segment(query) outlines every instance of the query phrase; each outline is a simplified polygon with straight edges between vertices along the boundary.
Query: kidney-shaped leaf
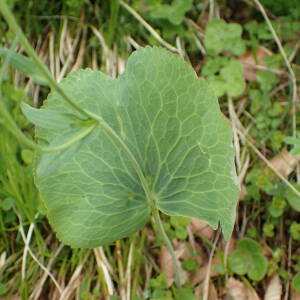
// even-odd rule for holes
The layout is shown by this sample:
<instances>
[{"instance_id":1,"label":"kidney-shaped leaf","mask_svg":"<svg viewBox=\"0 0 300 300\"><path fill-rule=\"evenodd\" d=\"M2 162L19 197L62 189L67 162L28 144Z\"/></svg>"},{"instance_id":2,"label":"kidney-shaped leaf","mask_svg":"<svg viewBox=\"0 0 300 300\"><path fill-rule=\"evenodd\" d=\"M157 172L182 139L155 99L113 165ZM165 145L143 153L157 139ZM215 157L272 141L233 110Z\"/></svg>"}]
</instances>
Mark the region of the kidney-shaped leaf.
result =
<instances>
[{"instance_id":1,"label":"kidney-shaped leaf","mask_svg":"<svg viewBox=\"0 0 300 300\"><path fill-rule=\"evenodd\" d=\"M267 270L268 262L263 253L261 248L259 244L253 240L249 238L241 239L237 244L237 249L230 255L229 260L229 266L232 271L237 274L242 275L248 274L249 278L256 281L263 279L266 274Z\"/></svg>"},{"instance_id":2,"label":"kidney-shaped leaf","mask_svg":"<svg viewBox=\"0 0 300 300\"><path fill-rule=\"evenodd\" d=\"M129 58L125 73L116 79L108 78L99 71L83 70L72 74L60 83L61 88L68 94L73 96L81 107L101 117L109 126L125 147L120 147L120 143L99 126L95 127L88 137L71 146L76 147L76 151L69 151L70 155L61 155L59 164L49 165L49 171L40 173L37 166L36 181L44 200L50 222L63 242L74 247L95 247L127 236L141 228L149 218L151 210L150 203L154 203L165 214L200 218L215 228L221 223L225 237L229 237L233 227L238 190L234 164L230 125L221 114L216 97L205 82L198 79L194 71L178 56L170 53L164 49L148 47L137 51ZM43 109L68 113L82 117L55 92L51 92ZM41 143L57 141L64 131L53 128L44 128L37 126L37 138ZM152 198L148 199L132 162L132 156L146 182ZM47 154L39 153L39 157L45 171L47 160L42 158ZM71 122L71 118L66 118L65 123Z\"/></svg>"}]
</instances>

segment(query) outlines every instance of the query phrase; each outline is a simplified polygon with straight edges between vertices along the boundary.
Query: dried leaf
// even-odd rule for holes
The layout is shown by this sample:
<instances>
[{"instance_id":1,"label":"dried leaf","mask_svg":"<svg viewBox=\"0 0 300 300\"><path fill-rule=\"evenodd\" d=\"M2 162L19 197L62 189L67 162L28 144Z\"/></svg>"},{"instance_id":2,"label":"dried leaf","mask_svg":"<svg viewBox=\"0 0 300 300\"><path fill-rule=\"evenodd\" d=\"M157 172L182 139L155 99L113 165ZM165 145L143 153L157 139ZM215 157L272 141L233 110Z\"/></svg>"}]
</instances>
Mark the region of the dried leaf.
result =
<instances>
[{"instance_id":1,"label":"dried leaf","mask_svg":"<svg viewBox=\"0 0 300 300\"><path fill-rule=\"evenodd\" d=\"M291 294L291 300L300 300L300 293L297 293L297 292L293 290Z\"/></svg>"},{"instance_id":2,"label":"dried leaf","mask_svg":"<svg viewBox=\"0 0 300 300\"><path fill-rule=\"evenodd\" d=\"M213 283L211 281L209 284L208 300L217 300L219 299L217 291ZM195 295L198 299L202 299L203 297L203 284L199 284L195 289Z\"/></svg>"},{"instance_id":3,"label":"dried leaf","mask_svg":"<svg viewBox=\"0 0 300 300\"><path fill-rule=\"evenodd\" d=\"M162 272L167 275L167 286L170 287L174 281L174 270L173 265L172 258L169 252L165 246L162 246L158 255L160 267Z\"/></svg>"},{"instance_id":4,"label":"dried leaf","mask_svg":"<svg viewBox=\"0 0 300 300\"><path fill-rule=\"evenodd\" d=\"M283 176L288 176L294 169L297 163L300 159L300 156L296 157L291 156L287 149L285 147L281 152L272 159L271 158L270 162L274 168L280 172Z\"/></svg>"},{"instance_id":5,"label":"dried leaf","mask_svg":"<svg viewBox=\"0 0 300 300\"><path fill-rule=\"evenodd\" d=\"M228 300L260 300L254 289L250 288L249 288L243 283L232 277L228 279L227 286L227 294L225 299Z\"/></svg>"},{"instance_id":6,"label":"dried leaf","mask_svg":"<svg viewBox=\"0 0 300 300\"><path fill-rule=\"evenodd\" d=\"M191 277L192 285L194 286L202 282L205 278L206 274L208 270L208 264L206 264L200 267L200 268L192 278ZM210 274L210 278L217 276L219 273L218 271L214 270L214 266L216 266L220 264L220 260L218 256L215 256L212 260Z\"/></svg>"},{"instance_id":7,"label":"dried leaf","mask_svg":"<svg viewBox=\"0 0 300 300\"><path fill-rule=\"evenodd\" d=\"M265 56L269 55L273 55L271 51L263 47L258 47L256 53L255 57L252 51L247 51L244 55L240 56L239 60L242 64L244 69L244 78L250 81L256 81L256 70L257 72L256 66L258 65L262 66L266 66L265 61Z\"/></svg>"},{"instance_id":8,"label":"dried leaf","mask_svg":"<svg viewBox=\"0 0 300 300\"><path fill-rule=\"evenodd\" d=\"M239 201L242 201L245 197L247 194L247 188L245 184L241 184L241 189L239 199Z\"/></svg>"},{"instance_id":9,"label":"dried leaf","mask_svg":"<svg viewBox=\"0 0 300 300\"><path fill-rule=\"evenodd\" d=\"M282 288L281 282L279 276L275 273L270 280L265 293L264 300L281 300Z\"/></svg>"},{"instance_id":10,"label":"dried leaf","mask_svg":"<svg viewBox=\"0 0 300 300\"><path fill-rule=\"evenodd\" d=\"M167 286L169 287L173 284L174 280L174 267L171 255L165 246L162 246L158 255L159 264L162 272L167 275ZM186 255L187 249L186 245L183 243L179 243L176 247L175 253L178 260ZM185 270L181 270L181 284L185 283L188 278L188 274Z\"/></svg>"},{"instance_id":11,"label":"dried leaf","mask_svg":"<svg viewBox=\"0 0 300 300\"><path fill-rule=\"evenodd\" d=\"M191 231L194 233L197 233L207 239L211 239L214 233L214 230L205 222L198 219L193 218L190 224Z\"/></svg>"}]
</instances>

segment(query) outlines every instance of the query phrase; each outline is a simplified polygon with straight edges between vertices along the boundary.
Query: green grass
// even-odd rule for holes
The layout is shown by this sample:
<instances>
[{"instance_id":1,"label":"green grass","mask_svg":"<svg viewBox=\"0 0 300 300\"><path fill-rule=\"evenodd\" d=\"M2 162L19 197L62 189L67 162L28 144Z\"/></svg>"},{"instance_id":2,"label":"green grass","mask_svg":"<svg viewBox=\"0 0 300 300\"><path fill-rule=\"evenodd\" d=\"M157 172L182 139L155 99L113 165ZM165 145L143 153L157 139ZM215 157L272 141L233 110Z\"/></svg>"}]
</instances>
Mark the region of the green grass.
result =
<instances>
[{"instance_id":1,"label":"green grass","mask_svg":"<svg viewBox=\"0 0 300 300\"><path fill-rule=\"evenodd\" d=\"M243 9L237 10L225 1L215 7L214 16L219 15L229 23L238 22L243 28L242 38L246 41L247 53L259 54L259 47L264 47L273 52L263 67L256 70L256 80L246 82L246 87L242 94L233 98L224 95L219 98L222 111L232 123L235 130L234 144L237 155L237 165L243 188L247 193L241 197L235 229L232 239L233 245L228 247L221 236L216 242L216 234L206 229L198 230L189 225L190 221L164 218L164 226L176 249L187 275L186 290L178 291L173 284L167 284L172 275L163 275L167 270L161 241L149 223L144 230L128 238L96 250L74 249L61 245L48 223L40 196L34 184L32 150L17 141L0 120L0 299L12 299L16 296L22 299L60 299L60 288L64 299L106 299L113 289L114 299L174 299L186 297L190 291L199 294L207 273L205 267L210 255L214 257L210 274L210 282L219 294L232 277L253 287L262 298L265 294L270 276L275 272L280 278L283 288L282 295L290 295L296 291L288 287L296 273L300 271L300 257L297 250L300 245L299 213L291 203L297 200L287 192L290 188L269 169L264 158L270 161L290 147L284 141L285 136L299 135L299 104L295 113L292 109L292 87L286 67L281 57L275 42L259 12L244 1L240 5ZM14 13L36 51L49 68L56 79L62 79L68 72L87 67L99 69L112 76L116 76L123 70L126 60L135 47L148 45L161 45L164 41L176 48L191 63L201 76L203 67L210 58L203 54L205 28L209 17L209 6L205 8L205 1L195 2L180 25L171 24L166 17L159 19L151 17L151 11L158 8L161 1L126 1L149 25L136 19L132 12L116 1L73 1L60 4L47 1L32 2L32 7L25 7L21 1L14 1ZM1 75L0 100L6 107L18 126L29 139L34 137L34 129L20 112L20 102L24 101L36 107L40 106L49 92L49 87L38 85L8 64L3 58L0 62ZM268 270L263 279L257 282L233 272L228 266L228 257L236 248L235 241L246 236L258 242L268 260ZM270 15L286 52L299 81L300 60L298 39L299 25L295 19L283 17L274 9L275 16ZM0 19L0 46L25 54L3 19ZM291 184L299 183L299 172L293 159L285 154L281 161L288 161L291 171L283 176ZM212 57L228 57L235 59L239 57L225 51ZM148 25L152 27L163 41L159 41ZM296 133L293 129L293 117L297 123ZM28 238L30 253L23 238ZM246 141L238 131L248 136ZM52 274L55 284L47 272ZM291 8L285 7L283 13ZM256 149L263 155L258 156Z\"/></svg>"}]
</instances>

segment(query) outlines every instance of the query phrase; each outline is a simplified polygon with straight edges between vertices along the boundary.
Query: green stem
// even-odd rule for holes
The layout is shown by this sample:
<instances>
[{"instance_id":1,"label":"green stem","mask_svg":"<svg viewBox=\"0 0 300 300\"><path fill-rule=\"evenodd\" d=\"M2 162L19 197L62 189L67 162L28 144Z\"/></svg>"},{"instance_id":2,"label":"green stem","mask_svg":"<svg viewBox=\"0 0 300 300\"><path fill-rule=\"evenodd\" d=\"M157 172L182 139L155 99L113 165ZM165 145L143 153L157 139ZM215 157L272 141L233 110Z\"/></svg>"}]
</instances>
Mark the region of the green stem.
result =
<instances>
[{"instance_id":1,"label":"green stem","mask_svg":"<svg viewBox=\"0 0 300 300\"><path fill-rule=\"evenodd\" d=\"M171 256L174 268L175 274L175 281L178 288L181 288L181 281L180 268L179 263L176 257L176 255L171 242L166 233L163 227L163 225L159 214L159 210L154 206L152 207L152 212L155 222L155 223L158 227L159 232L164 241L165 244Z\"/></svg>"},{"instance_id":2,"label":"green stem","mask_svg":"<svg viewBox=\"0 0 300 300\"><path fill-rule=\"evenodd\" d=\"M19 141L28 147L32 149L41 150L41 147L34 142L30 139L25 136L23 132L19 129L15 122L7 110L4 103L2 99L0 99L0 114L2 118L3 122L3 124Z\"/></svg>"}]
</instances>

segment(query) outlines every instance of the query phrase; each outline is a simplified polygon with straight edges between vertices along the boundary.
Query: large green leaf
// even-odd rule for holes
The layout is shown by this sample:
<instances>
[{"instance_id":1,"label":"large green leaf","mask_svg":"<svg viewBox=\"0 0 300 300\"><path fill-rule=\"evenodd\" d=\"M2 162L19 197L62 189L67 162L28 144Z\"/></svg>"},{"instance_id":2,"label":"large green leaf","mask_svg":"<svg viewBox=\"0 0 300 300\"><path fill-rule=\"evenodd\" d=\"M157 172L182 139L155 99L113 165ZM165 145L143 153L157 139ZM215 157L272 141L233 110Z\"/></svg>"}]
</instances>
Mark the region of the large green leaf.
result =
<instances>
[{"instance_id":1,"label":"large green leaf","mask_svg":"<svg viewBox=\"0 0 300 300\"><path fill-rule=\"evenodd\" d=\"M37 166L36 182L44 200L50 222L63 242L74 247L95 247L128 236L142 227L149 219L151 207L133 162L134 159L146 182L154 204L165 214L200 218L216 229L220 222L226 239L230 236L234 223L237 198L239 189L235 172L230 125L221 114L216 97L205 82L197 78L195 71L178 56L163 49L146 47L137 51L129 58L125 73L116 79L108 78L99 71L83 70L72 74L60 83L61 88L68 94L73 96L81 107L101 117L112 130L114 137L98 125L85 138L70 146L68 155L60 155L59 163L53 166L53 160L49 159L49 168L47 172L47 154L39 153L38 158L43 167ZM43 110L59 111L83 118L58 93L52 92L45 103ZM64 130L54 127L50 128L39 122L41 126L37 125L37 138L42 145L66 138ZM66 118L64 128L72 127L72 118Z\"/></svg>"}]
</instances>

